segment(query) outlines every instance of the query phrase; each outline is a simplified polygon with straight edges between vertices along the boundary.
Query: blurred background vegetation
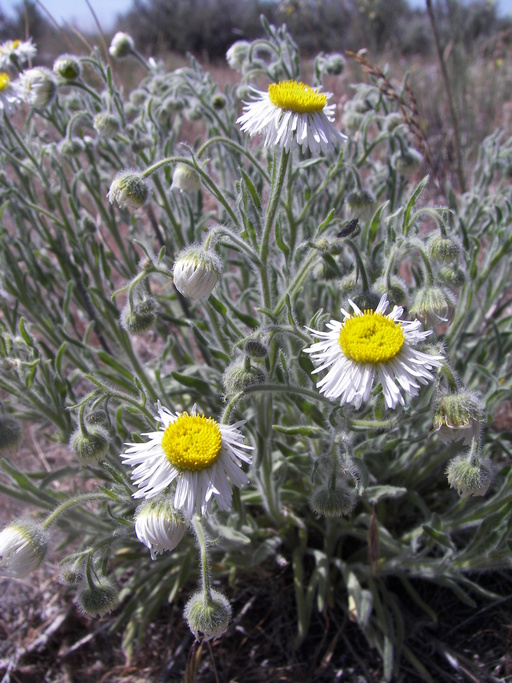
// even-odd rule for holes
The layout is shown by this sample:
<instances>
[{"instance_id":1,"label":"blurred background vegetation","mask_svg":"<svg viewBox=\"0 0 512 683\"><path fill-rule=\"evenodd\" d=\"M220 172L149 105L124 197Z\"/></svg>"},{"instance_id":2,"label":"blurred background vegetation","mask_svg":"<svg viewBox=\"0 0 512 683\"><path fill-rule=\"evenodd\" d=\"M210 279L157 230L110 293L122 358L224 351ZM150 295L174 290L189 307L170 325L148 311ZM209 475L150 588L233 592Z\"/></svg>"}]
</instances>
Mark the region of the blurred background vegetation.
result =
<instances>
[{"instance_id":1,"label":"blurred background vegetation","mask_svg":"<svg viewBox=\"0 0 512 683\"><path fill-rule=\"evenodd\" d=\"M224 59L226 51L235 40L256 38L261 35L260 14L276 25L286 23L305 58L319 51L328 52L366 48L374 54L391 51L395 56L417 54L425 56L434 53L434 43L428 15L425 8L412 8L406 0L284 0L277 2L270 0L133 0L130 9L118 17L115 29L130 32L142 54L158 56L173 52L184 54L189 52L207 61ZM463 2L456 0L438 0L433 4L444 49L456 45L473 57L482 54L492 55L509 46L512 37L512 19L500 17L495 3L490 0ZM24 37L28 31L35 41L53 53L51 46L59 45L63 38L61 29L44 13L44 5L27 0L19 3L12 19L5 14L0 1L0 40L11 39L15 36Z\"/></svg>"}]
</instances>

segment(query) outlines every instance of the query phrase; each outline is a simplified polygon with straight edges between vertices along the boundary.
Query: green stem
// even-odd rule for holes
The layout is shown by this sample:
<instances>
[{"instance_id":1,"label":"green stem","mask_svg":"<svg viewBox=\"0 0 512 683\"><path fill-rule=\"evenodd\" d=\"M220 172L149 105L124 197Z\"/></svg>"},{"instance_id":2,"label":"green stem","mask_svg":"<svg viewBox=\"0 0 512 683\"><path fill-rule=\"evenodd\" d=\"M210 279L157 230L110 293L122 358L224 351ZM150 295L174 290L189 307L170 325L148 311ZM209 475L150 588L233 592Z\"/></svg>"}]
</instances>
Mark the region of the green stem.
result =
<instances>
[{"instance_id":1,"label":"green stem","mask_svg":"<svg viewBox=\"0 0 512 683\"><path fill-rule=\"evenodd\" d=\"M94 500L112 500L105 493L91 493L89 494L83 494L68 500L57 507L45 520L42 525L45 530L49 528L56 520L62 514L71 507L86 502Z\"/></svg>"},{"instance_id":2,"label":"green stem","mask_svg":"<svg viewBox=\"0 0 512 683\"><path fill-rule=\"evenodd\" d=\"M212 603L211 588L210 568L209 565L208 556L204 532L200 518L198 516L194 516L192 520L197 541L199 546L201 565L201 574L203 595L206 603Z\"/></svg>"}]
</instances>

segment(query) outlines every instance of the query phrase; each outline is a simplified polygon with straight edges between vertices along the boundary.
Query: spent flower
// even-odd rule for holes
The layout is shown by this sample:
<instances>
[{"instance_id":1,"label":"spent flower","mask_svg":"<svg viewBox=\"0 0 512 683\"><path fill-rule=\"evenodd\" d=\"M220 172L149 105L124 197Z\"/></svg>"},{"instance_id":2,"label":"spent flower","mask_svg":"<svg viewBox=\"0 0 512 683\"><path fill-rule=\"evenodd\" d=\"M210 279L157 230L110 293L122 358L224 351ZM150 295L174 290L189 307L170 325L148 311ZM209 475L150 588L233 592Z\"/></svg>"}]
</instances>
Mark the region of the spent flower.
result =
<instances>
[{"instance_id":1,"label":"spent flower","mask_svg":"<svg viewBox=\"0 0 512 683\"><path fill-rule=\"evenodd\" d=\"M194 514L206 514L213 496L221 509L227 510L231 507L232 493L230 482L239 487L250 482L241 467L242 462L251 463L251 457L247 452L253 448L243 443L243 436L238 428L245 424L245 420L229 425L219 423L212 418L197 413L195 404L190 412L172 413L158 403L158 421L162 426L161 430L142 434L149 437L149 441L142 443L129 443L127 449L121 456L125 464L132 467L132 479L138 489L133 498L153 498L175 483L174 506L190 519Z\"/></svg>"},{"instance_id":2,"label":"spent flower","mask_svg":"<svg viewBox=\"0 0 512 683\"><path fill-rule=\"evenodd\" d=\"M426 384L434 379L430 370L442 366L443 356L424 353L415 348L417 344L422 343L432 331L420 331L421 324L418 320L410 321L402 320L403 308L395 306L389 315L384 314L389 304L385 294L375 310L361 310L354 302L350 301L353 313L341 309L345 321L332 320L327 325L329 332L309 330L322 340L304 350L309 353L316 367L314 373L329 369L324 378L317 383L319 390L328 398L340 401L340 405L351 404L357 409L369 401L371 391L374 384L381 384L386 408L395 408L398 404L405 405L404 393L414 397L419 393L420 384Z\"/></svg>"},{"instance_id":3,"label":"spent flower","mask_svg":"<svg viewBox=\"0 0 512 683\"><path fill-rule=\"evenodd\" d=\"M242 130L250 135L263 134L265 146L280 147L288 151L299 146L303 152L309 149L315 156L335 149L336 145L343 143L346 138L333 124L335 105L326 104L333 94L293 80L288 80L270 84L267 92L254 90L252 97L253 101L245 103L244 112L238 120Z\"/></svg>"}]
</instances>

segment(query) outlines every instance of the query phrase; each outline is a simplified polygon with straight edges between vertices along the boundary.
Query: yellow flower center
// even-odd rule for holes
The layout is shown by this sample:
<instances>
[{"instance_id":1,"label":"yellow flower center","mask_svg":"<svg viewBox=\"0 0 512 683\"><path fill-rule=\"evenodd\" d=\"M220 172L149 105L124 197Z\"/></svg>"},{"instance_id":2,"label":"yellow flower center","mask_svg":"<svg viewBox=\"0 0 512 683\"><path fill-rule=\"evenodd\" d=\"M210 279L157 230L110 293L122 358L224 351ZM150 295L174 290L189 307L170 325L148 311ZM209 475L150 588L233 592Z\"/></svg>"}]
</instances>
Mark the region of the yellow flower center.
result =
<instances>
[{"instance_id":1,"label":"yellow flower center","mask_svg":"<svg viewBox=\"0 0 512 683\"><path fill-rule=\"evenodd\" d=\"M207 418L203 415L189 415L183 412L174 423L169 424L163 435L161 445L169 462L178 469L189 471L199 471L211 467L219 457L222 445L220 428L217 422L212 418Z\"/></svg>"},{"instance_id":2,"label":"yellow flower center","mask_svg":"<svg viewBox=\"0 0 512 683\"><path fill-rule=\"evenodd\" d=\"M19 39L12 41L12 49L16 49L21 43L21 40Z\"/></svg>"},{"instance_id":3,"label":"yellow flower center","mask_svg":"<svg viewBox=\"0 0 512 683\"><path fill-rule=\"evenodd\" d=\"M291 111L297 113L310 113L322 111L327 102L327 96L316 89L308 86L301 82L289 80L271 84L270 83L268 91L271 102L276 106L286 111Z\"/></svg>"},{"instance_id":4,"label":"yellow flower center","mask_svg":"<svg viewBox=\"0 0 512 683\"><path fill-rule=\"evenodd\" d=\"M354 316L346 320L340 332L339 339L339 344L345 356L359 363L370 364L379 364L388 362L397 356L403 346L405 339L400 323L397 323L380 313L376 313L371 310L365 310L362 314Z\"/></svg>"},{"instance_id":5,"label":"yellow flower center","mask_svg":"<svg viewBox=\"0 0 512 683\"><path fill-rule=\"evenodd\" d=\"M0 72L0 92L4 90L9 86L10 80L8 74L4 72Z\"/></svg>"}]
</instances>

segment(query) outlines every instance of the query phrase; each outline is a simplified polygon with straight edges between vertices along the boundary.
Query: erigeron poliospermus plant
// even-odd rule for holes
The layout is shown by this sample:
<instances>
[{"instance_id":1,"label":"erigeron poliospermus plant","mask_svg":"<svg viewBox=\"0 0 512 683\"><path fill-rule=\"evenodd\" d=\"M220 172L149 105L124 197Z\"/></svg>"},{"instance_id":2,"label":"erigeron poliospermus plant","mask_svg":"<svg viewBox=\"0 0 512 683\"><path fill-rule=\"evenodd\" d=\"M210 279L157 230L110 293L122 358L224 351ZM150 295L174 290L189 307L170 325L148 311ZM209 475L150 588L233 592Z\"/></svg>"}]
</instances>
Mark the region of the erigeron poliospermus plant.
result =
<instances>
[{"instance_id":1,"label":"erigeron poliospermus plant","mask_svg":"<svg viewBox=\"0 0 512 683\"><path fill-rule=\"evenodd\" d=\"M430 207L423 200L430 178L418 176L421 157L396 98L383 91L377 79L357 86L341 112L328 91L334 77L326 54L317 57L312 85L302 83L299 56L290 34L264 23L265 38L232 46L227 62L241 74L238 85L221 91L197 61L170 73L151 59L141 84L125 97L98 51L87 57L65 56L79 68L49 70L4 81L18 98L3 106L0 144L2 197L0 303L2 493L25 500L33 519L14 520L0 535L0 567L4 575L19 577L51 558L51 529L55 523L75 542L61 564L61 575L75 591L78 608L94 617L114 611L113 626L124 630L124 647L130 653L161 605L200 584L184 613L196 638L217 638L227 630L232 611L221 584L249 578L259 565L288 570L297 609L297 647L305 639L315 611L354 620L383 658L384 676L390 681L403 656L423 675L428 675L405 632L410 615L399 600L402 591L430 621L436 617L417 589L417 580L447 586L467 602L485 592L474 572L509 566L510 470L506 442L485 428L500 403L510 396L510 212L503 181L510 169L512 144L496 135L484 142L469 191L461 196L447 188L445 205ZM45 474L20 471L13 456L12 423L35 424L50 438L68 445L75 463ZM144 61L126 36L121 56L118 35L110 55ZM202 134L187 144L181 142L190 123Z\"/></svg>"}]
</instances>

